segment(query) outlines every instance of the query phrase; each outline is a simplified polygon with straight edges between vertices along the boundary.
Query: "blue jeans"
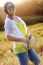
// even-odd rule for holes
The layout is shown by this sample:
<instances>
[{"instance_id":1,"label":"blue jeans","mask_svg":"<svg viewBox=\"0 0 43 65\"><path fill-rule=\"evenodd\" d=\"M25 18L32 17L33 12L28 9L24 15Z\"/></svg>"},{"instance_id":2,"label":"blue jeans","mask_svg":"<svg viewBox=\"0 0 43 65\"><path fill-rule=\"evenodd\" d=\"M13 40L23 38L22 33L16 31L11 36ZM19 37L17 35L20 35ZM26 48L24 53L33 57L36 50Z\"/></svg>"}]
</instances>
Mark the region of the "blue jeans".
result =
<instances>
[{"instance_id":1,"label":"blue jeans","mask_svg":"<svg viewBox=\"0 0 43 65\"><path fill-rule=\"evenodd\" d=\"M37 54L34 49L31 49L26 52L21 53L17 54L17 56L19 59L20 65L29 65L26 63L30 60L29 59L33 62L34 62L35 65L38 65L40 62L40 60Z\"/></svg>"},{"instance_id":2,"label":"blue jeans","mask_svg":"<svg viewBox=\"0 0 43 65\"><path fill-rule=\"evenodd\" d=\"M28 49L28 55L31 61L34 62L35 65L39 65L40 61L40 59L35 50L34 49L30 49L29 51Z\"/></svg>"}]
</instances>

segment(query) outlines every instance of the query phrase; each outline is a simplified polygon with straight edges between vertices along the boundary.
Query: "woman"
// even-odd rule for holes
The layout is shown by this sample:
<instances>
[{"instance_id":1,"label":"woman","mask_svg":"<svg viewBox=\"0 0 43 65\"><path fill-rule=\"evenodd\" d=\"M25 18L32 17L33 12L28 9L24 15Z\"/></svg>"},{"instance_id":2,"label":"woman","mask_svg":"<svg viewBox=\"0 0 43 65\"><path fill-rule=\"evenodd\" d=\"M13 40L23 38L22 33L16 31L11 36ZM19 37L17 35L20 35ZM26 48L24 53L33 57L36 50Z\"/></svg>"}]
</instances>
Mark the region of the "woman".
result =
<instances>
[{"instance_id":1,"label":"woman","mask_svg":"<svg viewBox=\"0 0 43 65\"><path fill-rule=\"evenodd\" d=\"M40 60L39 57L38 57L36 52L32 49L28 49L29 43L30 40L28 38L26 24L25 23L20 17L16 16L15 15L15 7L13 3L11 2L7 2L4 6L4 10L7 15L8 15L5 20L5 32L8 40L15 42L13 44L13 50L15 55L16 53L16 55L19 59L20 65L28 65L29 58L32 62L34 62L35 65L39 65L40 64ZM28 46L27 47L27 45L28 45Z\"/></svg>"}]
</instances>

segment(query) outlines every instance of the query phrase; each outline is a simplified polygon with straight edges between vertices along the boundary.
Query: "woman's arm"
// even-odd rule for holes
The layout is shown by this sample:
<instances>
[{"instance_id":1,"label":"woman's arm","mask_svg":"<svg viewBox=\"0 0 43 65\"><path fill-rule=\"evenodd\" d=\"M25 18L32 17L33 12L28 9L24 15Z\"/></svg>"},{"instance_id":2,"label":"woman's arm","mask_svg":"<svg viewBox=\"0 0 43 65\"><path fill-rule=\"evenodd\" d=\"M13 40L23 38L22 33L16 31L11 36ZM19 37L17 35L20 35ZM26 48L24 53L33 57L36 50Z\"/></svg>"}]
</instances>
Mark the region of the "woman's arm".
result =
<instances>
[{"instance_id":1,"label":"woman's arm","mask_svg":"<svg viewBox=\"0 0 43 65\"><path fill-rule=\"evenodd\" d=\"M29 43L29 39L27 38L19 38L8 35L7 34L7 39L10 41L20 42Z\"/></svg>"}]
</instances>

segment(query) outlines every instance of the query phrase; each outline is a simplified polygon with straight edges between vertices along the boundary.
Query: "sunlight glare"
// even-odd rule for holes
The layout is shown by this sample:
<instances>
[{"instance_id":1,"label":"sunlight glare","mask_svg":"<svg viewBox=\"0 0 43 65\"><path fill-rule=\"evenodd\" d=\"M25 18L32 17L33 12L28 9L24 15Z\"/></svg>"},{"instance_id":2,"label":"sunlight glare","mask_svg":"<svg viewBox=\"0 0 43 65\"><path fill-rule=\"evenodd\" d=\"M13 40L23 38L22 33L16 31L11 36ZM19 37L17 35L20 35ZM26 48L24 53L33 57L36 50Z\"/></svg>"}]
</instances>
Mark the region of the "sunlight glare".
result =
<instances>
[{"instance_id":1,"label":"sunlight glare","mask_svg":"<svg viewBox=\"0 0 43 65\"><path fill-rule=\"evenodd\" d=\"M16 4L20 3L19 4L23 2L23 0L14 0L14 3Z\"/></svg>"}]
</instances>

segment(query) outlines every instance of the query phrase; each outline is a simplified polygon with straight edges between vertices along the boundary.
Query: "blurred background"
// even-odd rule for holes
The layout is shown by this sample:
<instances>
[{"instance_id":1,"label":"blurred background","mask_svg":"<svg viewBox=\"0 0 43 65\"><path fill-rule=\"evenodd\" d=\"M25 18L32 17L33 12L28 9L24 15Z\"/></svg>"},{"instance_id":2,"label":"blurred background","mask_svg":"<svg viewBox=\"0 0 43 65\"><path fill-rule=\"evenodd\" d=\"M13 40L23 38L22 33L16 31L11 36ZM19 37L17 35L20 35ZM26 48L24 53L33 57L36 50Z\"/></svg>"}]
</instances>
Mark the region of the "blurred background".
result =
<instances>
[{"instance_id":1,"label":"blurred background","mask_svg":"<svg viewBox=\"0 0 43 65\"><path fill-rule=\"evenodd\" d=\"M12 49L12 42L8 41L6 38L4 30L4 23L6 16L6 15L3 8L5 3L9 1L13 2L15 4L16 8L16 15L21 17L25 22L27 26L28 32L29 33L31 33L35 36L36 40L36 44L34 49L36 50L42 61L43 61L43 0L11 0L13 1L9 0L0 0L0 65L18 65L19 63L16 58L13 54ZM30 61L30 65L33 65L35 64L31 64L31 63ZM16 60L15 61L15 59L16 59ZM8 61L8 62L7 63L7 61ZM9 62L10 62L10 63L9 64Z\"/></svg>"}]
</instances>

